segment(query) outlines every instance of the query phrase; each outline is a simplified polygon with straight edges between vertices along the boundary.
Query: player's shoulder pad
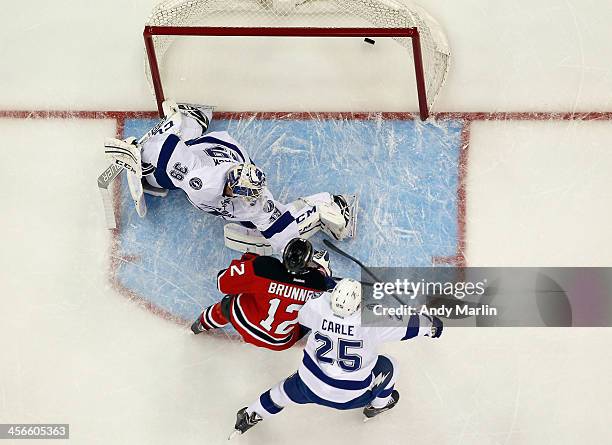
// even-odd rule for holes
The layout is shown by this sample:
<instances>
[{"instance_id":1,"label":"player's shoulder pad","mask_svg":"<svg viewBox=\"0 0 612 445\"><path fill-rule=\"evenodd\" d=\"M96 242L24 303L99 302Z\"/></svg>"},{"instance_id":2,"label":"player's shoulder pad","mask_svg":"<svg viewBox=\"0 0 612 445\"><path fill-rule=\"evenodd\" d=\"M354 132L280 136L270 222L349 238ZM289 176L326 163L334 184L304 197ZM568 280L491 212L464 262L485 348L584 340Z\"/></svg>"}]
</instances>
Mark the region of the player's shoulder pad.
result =
<instances>
[{"instance_id":1,"label":"player's shoulder pad","mask_svg":"<svg viewBox=\"0 0 612 445\"><path fill-rule=\"evenodd\" d=\"M246 261L253 260L259 256L258 254L250 252L247 252L243 254L240 260L242 261Z\"/></svg>"},{"instance_id":2,"label":"player's shoulder pad","mask_svg":"<svg viewBox=\"0 0 612 445\"><path fill-rule=\"evenodd\" d=\"M321 297L325 292L323 291L319 292L314 292L312 296L310 297L308 301L317 299Z\"/></svg>"},{"instance_id":3,"label":"player's shoulder pad","mask_svg":"<svg viewBox=\"0 0 612 445\"><path fill-rule=\"evenodd\" d=\"M258 256L252 261L254 273L258 276L269 278L275 278L273 277L283 276L286 272L285 268L280 260L274 257L270 256Z\"/></svg>"},{"instance_id":4,"label":"player's shoulder pad","mask_svg":"<svg viewBox=\"0 0 612 445\"><path fill-rule=\"evenodd\" d=\"M329 276L325 276L324 278L326 287L325 288L326 291L330 291L334 289L336 287L337 283L333 278Z\"/></svg>"},{"instance_id":5,"label":"player's shoulder pad","mask_svg":"<svg viewBox=\"0 0 612 445\"><path fill-rule=\"evenodd\" d=\"M305 282L304 286L308 288L315 289L321 291L325 291L329 289L328 277L317 269L313 268L304 274L299 276L299 278L303 279Z\"/></svg>"}]
</instances>

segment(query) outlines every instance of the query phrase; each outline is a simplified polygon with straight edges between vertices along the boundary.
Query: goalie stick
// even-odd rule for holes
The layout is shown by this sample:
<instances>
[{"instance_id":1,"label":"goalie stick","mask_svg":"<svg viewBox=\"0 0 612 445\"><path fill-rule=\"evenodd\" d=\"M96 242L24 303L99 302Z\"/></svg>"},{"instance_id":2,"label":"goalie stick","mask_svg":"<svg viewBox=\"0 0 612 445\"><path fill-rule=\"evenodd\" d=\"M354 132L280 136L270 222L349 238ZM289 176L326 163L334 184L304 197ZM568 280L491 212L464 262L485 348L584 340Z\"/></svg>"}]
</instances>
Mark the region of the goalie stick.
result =
<instances>
[{"instance_id":1,"label":"goalie stick","mask_svg":"<svg viewBox=\"0 0 612 445\"><path fill-rule=\"evenodd\" d=\"M112 163L99 175L97 182L101 195L103 204L106 223L108 229L116 229L116 220L109 188L112 182L123 170L123 168L116 164Z\"/></svg>"}]
</instances>

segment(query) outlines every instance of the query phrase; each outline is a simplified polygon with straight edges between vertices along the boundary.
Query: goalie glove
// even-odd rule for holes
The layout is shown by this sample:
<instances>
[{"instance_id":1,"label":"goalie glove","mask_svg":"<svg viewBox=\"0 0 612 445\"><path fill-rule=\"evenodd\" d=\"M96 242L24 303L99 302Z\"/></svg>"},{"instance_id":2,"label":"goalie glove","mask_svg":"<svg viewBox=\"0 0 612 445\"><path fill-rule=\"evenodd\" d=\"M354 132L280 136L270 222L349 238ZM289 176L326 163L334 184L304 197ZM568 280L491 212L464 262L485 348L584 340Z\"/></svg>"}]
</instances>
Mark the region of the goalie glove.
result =
<instances>
[{"instance_id":1,"label":"goalie glove","mask_svg":"<svg viewBox=\"0 0 612 445\"><path fill-rule=\"evenodd\" d=\"M111 162L127 170L139 178L142 177L141 154L141 148L133 137L122 140L111 138L106 138L105 143L105 154Z\"/></svg>"},{"instance_id":2,"label":"goalie glove","mask_svg":"<svg viewBox=\"0 0 612 445\"><path fill-rule=\"evenodd\" d=\"M315 250L311 261L309 266L317 269L323 272L327 276L332 276L332 272L330 266L330 260L329 253L325 250Z\"/></svg>"}]
</instances>

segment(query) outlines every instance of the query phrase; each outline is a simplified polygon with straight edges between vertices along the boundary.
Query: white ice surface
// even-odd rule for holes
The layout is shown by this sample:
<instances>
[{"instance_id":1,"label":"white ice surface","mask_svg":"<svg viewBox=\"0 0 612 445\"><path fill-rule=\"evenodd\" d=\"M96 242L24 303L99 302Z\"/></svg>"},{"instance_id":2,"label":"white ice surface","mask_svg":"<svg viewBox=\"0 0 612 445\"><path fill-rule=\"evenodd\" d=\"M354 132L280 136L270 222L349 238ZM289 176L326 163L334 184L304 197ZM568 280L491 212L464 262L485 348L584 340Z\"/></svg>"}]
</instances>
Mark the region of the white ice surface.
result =
<instances>
[{"instance_id":1,"label":"white ice surface","mask_svg":"<svg viewBox=\"0 0 612 445\"><path fill-rule=\"evenodd\" d=\"M482 0L420 0L420 4L438 20L447 34L453 54L450 76L437 105L438 110L457 111L609 110L612 102L612 71L610 67L612 3L606 0L517 0L510 2L489 2ZM0 54L3 62L0 71L0 109L79 109L155 109L143 76L142 25L155 2L151 0L89 2L76 0L57 0L51 3L34 0L25 0L4 4L2 26L0 30ZM213 92L220 88L232 91L228 106L223 102L218 103L222 108L268 110L286 106L287 99L273 93L253 100L253 78L304 77L299 52L282 59L269 52L246 55L242 69L223 77L199 79L196 90ZM373 69L375 74L379 71L363 53L372 52L361 47L353 60L343 60L341 70L350 74L338 76L333 72L327 77L314 64L307 74L312 74L315 87L330 89L334 86L343 89L353 80L351 74ZM381 91L362 100L360 90L356 85L351 99L334 103L336 110L346 110L358 105L371 109L395 109L399 99ZM294 102L291 110L300 108L301 98L324 110L331 108L331 100L324 94L311 98L312 86L302 83L302 88L292 91ZM411 69L401 65L401 57L394 55L384 65L390 71ZM405 76L411 81L412 72L400 73L389 74L393 90L406 87L393 79ZM327 68L330 56L346 58L346 54L321 53L320 67ZM204 42L193 58L208 58L208 43ZM224 52L209 59L211 65L227 63ZM414 111L417 105L407 97L408 110ZM369 88L374 88L381 78L374 77Z\"/></svg>"},{"instance_id":2,"label":"white ice surface","mask_svg":"<svg viewBox=\"0 0 612 445\"><path fill-rule=\"evenodd\" d=\"M0 271L0 422L70 422L74 444L223 444L235 411L298 366L299 350L276 354L215 338L196 338L180 327L150 315L111 290L106 280L109 236L104 229L95 178L103 166L99 141L115 132L112 121L28 121L0 119L3 161L0 165L0 195L2 199ZM610 333L601 329L453 329L437 342L421 341L386 349L400 362L402 402L385 417L363 426L357 413L340 413L314 407L291 408L275 419L258 427L239 441L252 444L313 443L567 444L612 442L608 418L612 408ZM468 205L468 257L476 263L610 265L608 228L604 220L610 221L609 123L507 123L474 125L470 150ZM424 0L420 3L439 20L447 32L454 56L450 76L437 107L443 111L609 110L612 98L612 4L606 0L519 0L511 2ZM154 109L142 72L142 23L153 3L143 0L92 2L69 0L46 2L27 0L3 5L0 30L0 109ZM267 109L280 106L278 96L253 105L248 81L232 85L231 108ZM348 103L321 94L318 109L344 109ZM383 109L389 106L389 97L369 92L366 106ZM509 172L523 180L518 189L508 186ZM273 64L261 76L274 76L285 67ZM497 242L502 232L510 249ZM500 198L513 207L495 207ZM592 220L577 214L583 207ZM558 205L565 198L571 207ZM549 240L540 236L550 230Z\"/></svg>"},{"instance_id":3,"label":"white ice surface","mask_svg":"<svg viewBox=\"0 0 612 445\"><path fill-rule=\"evenodd\" d=\"M470 152L467 208L468 230L467 257L469 264L482 266L508 265L541 267L546 266L609 266L612 262L612 233L609 229L612 218L612 192L610 176L612 169L612 151L609 146L612 139L612 121L570 122L556 121L522 122L493 121L473 123L471 134L471 145L476 149Z\"/></svg>"}]
</instances>

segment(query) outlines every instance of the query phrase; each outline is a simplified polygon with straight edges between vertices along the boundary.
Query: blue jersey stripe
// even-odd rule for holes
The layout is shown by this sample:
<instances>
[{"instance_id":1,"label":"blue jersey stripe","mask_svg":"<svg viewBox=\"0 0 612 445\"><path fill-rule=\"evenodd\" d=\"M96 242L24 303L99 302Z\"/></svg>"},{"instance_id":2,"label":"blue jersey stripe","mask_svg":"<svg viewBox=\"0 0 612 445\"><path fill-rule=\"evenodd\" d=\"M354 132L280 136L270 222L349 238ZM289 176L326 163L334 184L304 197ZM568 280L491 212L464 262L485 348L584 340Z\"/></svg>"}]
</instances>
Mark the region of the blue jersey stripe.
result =
<instances>
[{"instance_id":1,"label":"blue jersey stripe","mask_svg":"<svg viewBox=\"0 0 612 445\"><path fill-rule=\"evenodd\" d=\"M335 379L326 375L317 365L308 354L304 351L303 363L308 370L317 378L326 384L335 388L347 390L363 390L369 388L372 380L372 376L371 374L365 379L361 381L343 380Z\"/></svg>"},{"instance_id":2,"label":"blue jersey stripe","mask_svg":"<svg viewBox=\"0 0 612 445\"><path fill-rule=\"evenodd\" d=\"M420 327L419 316L417 315L411 315L408 324L405 336L400 340L406 340L411 339L418 336L419 328Z\"/></svg>"},{"instance_id":3,"label":"blue jersey stripe","mask_svg":"<svg viewBox=\"0 0 612 445\"><path fill-rule=\"evenodd\" d=\"M160 186L166 189L176 189L179 188L174 185L167 174L167 165L174 151L180 140L178 136L172 134L168 136L163 145L158 158L156 169L154 173L154 176Z\"/></svg>"},{"instance_id":4,"label":"blue jersey stripe","mask_svg":"<svg viewBox=\"0 0 612 445\"><path fill-rule=\"evenodd\" d=\"M314 403L320 405L341 410L346 410L365 407L373 400L374 396L371 391L366 391L356 398L343 403L335 402L320 397L310 390L297 373L284 380L283 388L288 397L295 403L302 404Z\"/></svg>"},{"instance_id":5,"label":"blue jersey stripe","mask_svg":"<svg viewBox=\"0 0 612 445\"><path fill-rule=\"evenodd\" d=\"M285 230L291 223L295 221L294 217L287 211L269 227L265 230L260 232L265 239L269 239L273 236Z\"/></svg>"},{"instance_id":6,"label":"blue jersey stripe","mask_svg":"<svg viewBox=\"0 0 612 445\"><path fill-rule=\"evenodd\" d=\"M256 227L252 222L248 221L239 221L240 224L245 227L251 229L256 229Z\"/></svg>"}]
</instances>

